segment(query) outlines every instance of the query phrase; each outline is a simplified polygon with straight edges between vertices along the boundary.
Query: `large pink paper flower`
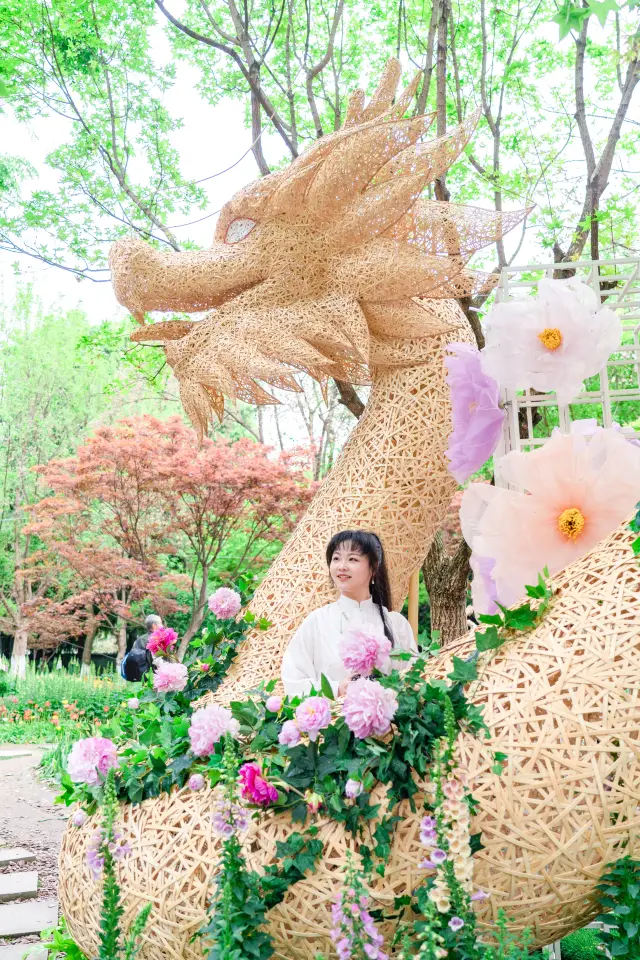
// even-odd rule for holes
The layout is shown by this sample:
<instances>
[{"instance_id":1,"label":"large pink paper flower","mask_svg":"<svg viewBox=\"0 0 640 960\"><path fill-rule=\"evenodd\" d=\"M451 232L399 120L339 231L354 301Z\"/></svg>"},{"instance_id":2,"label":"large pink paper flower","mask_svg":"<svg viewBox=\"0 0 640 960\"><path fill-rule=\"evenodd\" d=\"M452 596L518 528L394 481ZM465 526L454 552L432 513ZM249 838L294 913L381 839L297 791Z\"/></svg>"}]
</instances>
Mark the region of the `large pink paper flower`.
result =
<instances>
[{"instance_id":1,"label":"large pink paper flower","mask_svg":"<svg viewBox=\"0 0 640 960\"><path fill-rule=\"evenodd\" d=\"M233 590L225 587L220 587L209 597L208 602L209 609L220 619L230 619L235 617L239 612L241 608L241 599L240 594Z\"/></svg>"},{"instance_id":2,"label":"large pink paper flower","mask_svg":"<svg viewBox=\"0 0 640 960\"><path fill-rule=\"evenodd\" d=\"M262 806L270 806L278 801L278 790L264 778L259 764L253 762L242 765L238 772L241 788L241 798Z\"/></svg>"},{"instance_id":3,"label":"large pink paper flower","mask_svg":"<svg viewBox=\"0 0 640 960\"><path fill-rule=\"evenodd\" d=\"M486 344L481 353L482 369L502 386L514 389L533 387L539 391L554 391L560 404L570 403L581 390L583 381L598 372L620 345L622 328L619 316L608 308L600 308L600 301L594 290L575 278L561 280L547 279L539 280L537 299L516 300L494 304L485 320Z\"/></svg>"},{"instance_id":4,"label":"large pink paper flower","mask_svg":"<svg viewBox=\"0 0 640 960\"><path fill-rule=\"evenodd\" d=\"M184 664L166 661L157 661L157 666L154 672L153 679L153 686L156 691L163 693L181 691L186 687L188 679L188 672L187 668Z\"/></svg>"},{"instance_id":5,"label":"large pink paper flower","mask_svg":"<svg viewBox=\"0 0 640 960\"><path fill-rule=\"evenodd\" d=\"M217 704L212 704L193 712L189 733L193 753L197 756L206 756L211 754L219 740L228 732L235 736L239 731L239 723L233 717L229 710Z\"/></svg>"},{"instance_id":6,"label":"large pink paper flower","mask_svg":"<svg viewBox=\"0 0 640 960\"><path fill-rule=\"evenodd\" d=\"M506 412L499 407L499 387L496 381L482 371L479 351L473 346L463 343L450 343L447 348L454 356L446 357L444 363L448 370L447 378L451 391L453 429L446 455L451 462L448 468L458 483L462 484L492 456L499 441Z\"/></svg>"},{"instance_id":7,"label":"large pink paper flower","mask_svg":"<svg viewBox=\"0 0 640 960\"><path fill-rule=\"evenodd\" d=\"M375 667L383 673L391 673L391 665L390 654L392 647L391 643L386 636L380 635L371 628L351 629L339 642L339 652L346 669L353 675L369 676Z\"/></svg>"},{"instance_id":8,"label":"large pink paper flower","mask_svg":"<svg viewBox=\"0 0 640 960\"><path fill-rule=\"evenodd\" d=\"M177 641L178 637L177 633L173 629L166 627L158 627L150 634L147 644L147 649L151 654L155 656L159 653L168 653L173 647Z\"/></svg>"},{"instance_id":9,"label":"large pink paper flower","mask_svg":"<svg viewBox=\"0 0 640 960\"><path fill-rule=\"evenodd\" d=\"M306 698L297 708L295 718L300 731L308 734L309 738L313 743L316 739L320 730L326 728L331 722L331 707L328 699L321 696L314 696Z\"/></svg>"},{"instance_id":10,"label":"large pink paper flower","mask_svg":"<svg viewBox=\"0 0 640 960\"><path fill-rule=\"evenodd\" d=\"M398 703L394 691L384 687L377 681L363 678L350 682L343 705L343 714L348 727L356 737L363 739L372 735L382 736L390 730L392 720L398 708Z\"/></svg>"},{"instance_id":11,"label":"large pink paper flower","mask_svg":"<svg viewBox=\"0 0 640 960\"><path fill-rule=\"evenodd\" d=\"M498 478L526 492L473 483L464 493L461 510L462 531L475 557L495 561L491 575L495 583L499 602L508 607L522 598L527 584L535 584L539 573L546 567L554 574L584 554L615 529L633 509L639 498L640 484L640 451L616 431L598 429L590 436L573 434L552 437L543 447L529 453L511 452L497 464Z\"/></svg>"},{"instance_id":12,"label":"large pink paper flower","mask_svg":"<svg viewBox=\"0 0 640 960\"><path fill-rule=\"evenodd\" d=\"M110 739L101 737L91 737L77 741L70 752L67 763L67 770L72 781L93 786L97 785L104 780L109 769L113 767L117 767L119 763L116 746Z\"/></svg>"}]
</instances>

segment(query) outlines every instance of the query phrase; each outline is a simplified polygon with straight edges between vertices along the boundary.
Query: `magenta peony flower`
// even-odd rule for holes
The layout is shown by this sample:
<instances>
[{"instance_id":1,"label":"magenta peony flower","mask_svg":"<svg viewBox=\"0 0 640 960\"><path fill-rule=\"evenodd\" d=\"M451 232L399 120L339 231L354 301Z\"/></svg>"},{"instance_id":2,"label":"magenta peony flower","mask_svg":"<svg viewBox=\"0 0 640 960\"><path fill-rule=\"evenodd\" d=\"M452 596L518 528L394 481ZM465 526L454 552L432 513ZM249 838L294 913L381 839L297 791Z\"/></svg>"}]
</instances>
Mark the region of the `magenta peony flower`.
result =
<instances>
[{"instance_id":1,"label":"magenta peony flower","mask_svg":"<svg viewBox=\"0 0 640 960\"><path fill-rule=\"evenodd\" d=\"M301 732L308 734L310 740L314 742L317 738L319 731L327 727L331 722L331 709L330 702L327 698L320 696L311 696L306 699L297 707L295 719Z\"/></svg>"},{"instance_id":2,"label":"magenta peony flower","mask_svg":"<svg viewBox=\"0 0 640 960\"><path fill-rule=\"evenodd\" d=\"M355 799L363 792L363 785L361 781L352 779L348 779L345 786L345 796L349 799Z\"/></svg>"},{"instance_id":3,"label":"magenta peony flower","mask_svg":"<svg viewBox=\"0 0 640 960\"><path fill-rule=\"evenodd\" d=\"M161 653L169 653L178 640L178 635L173 629L166 627L159 626L154 629L149 637L147 644L147 649L151 654L155 656Z\"/></svg>"},{"instance_id":4,"label":"magenta peony flower","mask_svg":"<svg viewBox=\"0 0 640 960\"><path fill-rule=\"evenodd\" d=\"M446 357L444 363L448 370L447 378L451 391L453 429L449 441L449 447L446 454L450 461L449 470L458 483L462 484L488 460L495 450L501 434L505 413L499 406L499 387L495 380L483 373L480 361L480 354L476 347L463 343L450 343L447 348L454 356Z\"/></svg>"},{"instance_id":5,"label":"magenta peony flower","mask_svg":"<svg viewBox=\"0 0 640 960\"><path fill-rule=\"evenodd\" d=\"M364 678L360 678L349 685L343 706L343 714L348 727L356 737L363 739L372 735L382 736L390 730L392 720L398 708L397 698L393 690L385 688L377 681Z\"/></svg>"},{"instance_id":6,"label":"magenta peony flower","mask_svg":"<svg viewBox=\"0 0 640 960\"><path fill-rule=\"evenodd\" d=\"M192 774L189 779L187 785L192 791L196 791L200 790L204 787L205 783L205 777L201 774Z\"/></svg>"},{"instance_id":7,"label":"magenta peony flower","mask_svg":"<svg viewBox=\"0 0 640 960\"><path fill-rule=\"evenodd\" d=\"M91 786L96 786L104 779L109 769L113 767L117 767L119 763L116 746L110 739L98 737L91 737L77 741L70 752L67 762L67 771L74 782L85 783Z\"/></svg>"},{"instance_id":8,"label":"magenta peony flower","mask_svg":"<svg viewBox=\"0 0 640 960\"><path fill-rule=\"evenodd\" d=\"M211 612L215 614L218 619L230 619L236 617L242 607L240 594L230 588L221 587L214 592L208 599L208 605Z\"/></svg>"},{"instance_id":9,"label":"magenta peony flower","mask_svg":"<svg viewBox=\"0 0 640 960\"><path fill-rule=\"evenodd\" d=\"M275 787L264 778L259 764L254 762L242 765L238 773L241 786L241 797L261 806L268 806L278 801L278 793Z\"/></svg>"},{"instance_id":10,"label":"magenta peony flower","mask_svg":"<svg viewBox=\"0 0 640 960\"><path fill-rule=\"evenodd\" d=\"M233 718L229 710L216 704L212 704L206 707L197 710L193 713L189 730L192 751L197 756L206 756L212 753L215 745L227 732L235 736L239 733L239 722Z\"/></svg>"},{"instance_id":11,"label":"magenta peony flower","mask_svg":"<svg viewBox=\"0 0 640 960\"><path fill-rule=\"evenodd\" d=\"M279 713L282 707L283 701L282 697L274 695L268 698L265 705L267 710L273 713Z\"/></svg>"},{"instance_id":12,"label":"magenta peony flower","mask_svg":"<svg viewBox=\"0 0 640 960\"><path fill-rule=\"evenodd\" d=\"M164 661L159 661L153 677L153 686L156 691L164 693L181 691L186 687L188 679L188 671L186 666L180 663Z\"/></svg>"},{"instance_id":13,"label":"magenta peony flower","mask_svg":"<svg viewBox=\"0 0 640 960\"><path fill-rule=\"evenodd\" d=\"M375 667L383 673L391 673L390 653L392 646L387 637L378 635L372 628L350 630L341 640L339 646L339 652L346 669L353 675L369 676Z\"/></svg>"},{"instance_id":14,"label":"magenta peony flower","mask_svg":"<svg viewBox=\"0 0 640 960\"><path fill-rule=\"evenodd\" d=\"M301 737L300 729L295 720L286 720L283 725L278 738L279 743L288 746L294 746L300 743Z\"/></svg>"}]
</instances>

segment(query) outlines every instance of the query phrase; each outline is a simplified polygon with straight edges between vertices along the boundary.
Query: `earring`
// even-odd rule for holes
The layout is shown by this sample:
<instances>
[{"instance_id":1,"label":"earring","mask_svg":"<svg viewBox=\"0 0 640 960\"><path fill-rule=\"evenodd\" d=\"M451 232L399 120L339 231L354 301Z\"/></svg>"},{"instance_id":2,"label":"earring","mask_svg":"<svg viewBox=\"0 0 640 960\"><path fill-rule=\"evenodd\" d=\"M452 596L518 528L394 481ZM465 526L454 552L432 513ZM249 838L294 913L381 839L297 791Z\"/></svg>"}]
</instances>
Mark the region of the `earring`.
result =
<instances>
[{"instance_id":1,"label":"earring","mask_svg":"<svg viewBox=\"0 0 640 960\"><path fill-rule=\"evenodd\" d=\"M375 583L375 578L372 578L371 583L372 587Z\"/></svg>"}]
</instances>

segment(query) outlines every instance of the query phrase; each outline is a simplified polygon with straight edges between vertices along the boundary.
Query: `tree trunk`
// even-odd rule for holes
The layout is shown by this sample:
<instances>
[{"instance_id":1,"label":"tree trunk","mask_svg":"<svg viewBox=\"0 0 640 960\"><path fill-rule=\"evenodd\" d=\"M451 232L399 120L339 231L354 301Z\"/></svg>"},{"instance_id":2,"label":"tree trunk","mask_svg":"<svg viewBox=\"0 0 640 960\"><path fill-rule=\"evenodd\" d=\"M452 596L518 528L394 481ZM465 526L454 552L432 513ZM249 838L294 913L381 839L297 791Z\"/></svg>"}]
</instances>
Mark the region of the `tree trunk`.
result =
<instances>
[{"instance_id":1,"label":"tree trunk","mask_svg":"<svg viewBox=\"0 0 640 960\"><path fill-rule=\"evenodd\" d=\"M26 658L28 646L28 638L29 634L26 626L21 625L16 628L12 649L10 674L24 680L26 673Z\"/></svg>"},{"instance_id":2,"label":"tree trunk","mask_svg":"<svg viewBox=\"0 0 640 960\"><path fill-rule=\"evenodd\" d=\"M189 644L200 628L205 617L207 601L208 587L208 578L209 566L205 565L202 572L202 578L198 596L198 600L192 614L190 622L179 645L177 655L179 660L182 661L187 651Z\"/></svg>"},{"instance_id":3,"label":"tree trunk","mask_svg":"<svg viewBox=\"0 0 640 960\"><path fill-rule=\"evenodd\" d=\"M122 618L118 618L117 626L118 632L118 643L116 664L118 671L122 661L126 653L127 643L127 626L126 621Z\"/></svg>"},{"instance_id":4,"label":"tree trunk","mask_svg":"<svg viewBox=\"0 0 640 960\"><path fill-rule=\"evenodd\" d=\"M441 646L445 647L451 642L467 633L466 602L467 589L470 571L469 560L471 551L464 540L453 556L449 557L444 550L442 534L440 531L435 537L422 568L424 579L430 602L431 620L431 630L439 632Z\"/></svg>"},{"instance_id":5,"label":"tree trunk","mask_svg":"<svg viewBox=\"0 0 640 960\"><path fill-rule=\"evenodd\" d=\"M90 673L91 657L93 644L96 632L96 625L93 624L88 625L83 647L80 676L83 677L88 677ZM126 627L125 629L125 646L126 644Z\"/></svg>"}]
</instances>

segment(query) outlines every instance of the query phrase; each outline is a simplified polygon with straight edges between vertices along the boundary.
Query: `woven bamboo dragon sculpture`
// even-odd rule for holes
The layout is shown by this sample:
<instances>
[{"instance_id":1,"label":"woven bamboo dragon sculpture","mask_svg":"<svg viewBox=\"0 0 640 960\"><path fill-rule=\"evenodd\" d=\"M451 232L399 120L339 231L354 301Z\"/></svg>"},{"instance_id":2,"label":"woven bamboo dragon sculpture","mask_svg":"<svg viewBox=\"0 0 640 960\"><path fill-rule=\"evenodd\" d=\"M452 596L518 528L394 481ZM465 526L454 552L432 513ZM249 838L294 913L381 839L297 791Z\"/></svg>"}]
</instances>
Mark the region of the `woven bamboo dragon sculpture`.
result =
<instances>
[{"instance_id":1,"label":"woven bamboo dragon sculpture","mask_svg":"<svg viewBox=\"0 0 640 960\"><path fill-rule=\"evenodd\" d=\"M200 432L222 408L224 395L260 403L272 401L259 382L295 390L294 370L305 370L323 383L331 376L357 383L372 381L371 397L340 458L253 599L253 610L275 624L269 632L247 641L218 696L224 701L279 673L281 655L292 630L310 610L331 598L322 558L323 546L337 529L358 526L377 530L386 546L396 607L402 602L410 574L422 560L456 489L443 457L452 424L442 356L449 341L473 340L469 326L455 299L489 287L495 279L469 271L465 265L472 254L521 221L526 212L497 214L420 198L425 186L447 170L470 138L476 118L435 141L422 142L432 117L403 118L415 90L415 81L393 102L401 69L392 60L368 106L361 91L351 97L344 127L316 143L286 169L248 186L223 207L212 248L194 253L159 254L137 239L116 243L111 258L116 295L141 323L150 310L209 311L201 321L176 320L141 326L133 340L161 343L180 385L184 408ZM623 527L557 578L555 604L537 629L502 649L484 670L471 696L482 707L492 734L491 743L461 738L479 808L473 827L486 847L477 857L476 882L493 893L480 915L485 922L502 906L518 928L532 926L537 942L549 943L594 916L593 892L604 865L624 849L631 852L640 824L638 617L640 613L640 576ZM134 850L121 867L127 917L152 900L154 911L142 955L147 960L201 956L190 938L201 927L218 844L210 823L210 793L181 791L123 809L121 829ZM315 874L296 883L269 917L279 957L312 959L329 948L330 906L350 839L338 823L320 821L325 859ZM85 836L68 829L62 846L60 900L70 929L89 956L95 945L100 900L85 867ZM396 832L391 860L372 892L382 905L412 890L420 875L419 813L405 810ZM274 859L276 841L286 837L291 825L285 816L266 813L247 839L246 853L255 868ZM463 657L474 648L473 638L464 638L434 663L433 675L445 676L452 653ZM501 778L492 774L492 748L509 757Z\"/></svg>"}]
</instances>

